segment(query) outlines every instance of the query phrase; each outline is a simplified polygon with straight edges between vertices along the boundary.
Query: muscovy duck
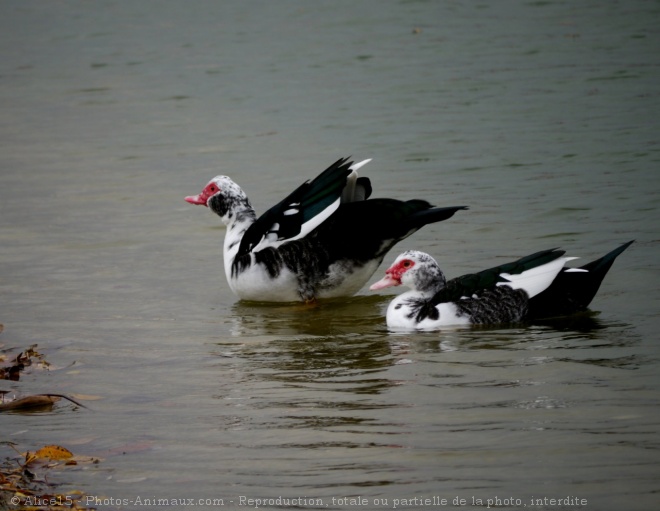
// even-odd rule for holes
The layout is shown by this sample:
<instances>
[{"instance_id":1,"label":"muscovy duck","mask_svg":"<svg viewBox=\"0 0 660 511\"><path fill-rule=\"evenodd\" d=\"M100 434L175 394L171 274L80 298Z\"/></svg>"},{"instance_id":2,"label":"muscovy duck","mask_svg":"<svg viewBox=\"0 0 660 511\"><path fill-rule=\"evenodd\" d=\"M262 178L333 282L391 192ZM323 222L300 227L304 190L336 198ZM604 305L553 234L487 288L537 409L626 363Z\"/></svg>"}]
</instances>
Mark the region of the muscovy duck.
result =
<instances>
[{"instance_id":1,"label":"muscovy duck","mask_svg":"<svg viewBox=\"0 0 660 511\"><path fill-rule=\"evenodd\" d=\"M564 257L565 252L557 249L544 250L509 263L447 281L436 261L428 254L418 251L407 251L398 256L386 273L385 277L371 286L371 291L393 286L404 285L412 289L395 298L388 306L386 317L388 327L395 329L406 329L433 330L449 325L489 324L508 323L571 314L586 309L598 290L603 279L618 255L634 242L630 241L597 260L578 268L566 268L564 263L576 257Z\"/></svg>"},{"instance_id":2,"label":"muscovy duck","mask_svg":"<svg viewBox=\"0 0 660 511\"><path fill-rule=\"evenodd\" d=\"M184 198L191 204L208 206L227 226L224 243L224 267L229 286L238 297L245 300L277 302L300 301L310 302L318 299L353 295L369 280L389 250L397 243L427 224L447 219L466 206L437 208L423 200L402 201L388 198L369 198L372 190L369 178L357 176L357 170L371 160L354 163L342 157L313 180L307 181L258 218L244 191L227 176L218 176L212 179L198 195Z\"/></svg>"}]
</instances>

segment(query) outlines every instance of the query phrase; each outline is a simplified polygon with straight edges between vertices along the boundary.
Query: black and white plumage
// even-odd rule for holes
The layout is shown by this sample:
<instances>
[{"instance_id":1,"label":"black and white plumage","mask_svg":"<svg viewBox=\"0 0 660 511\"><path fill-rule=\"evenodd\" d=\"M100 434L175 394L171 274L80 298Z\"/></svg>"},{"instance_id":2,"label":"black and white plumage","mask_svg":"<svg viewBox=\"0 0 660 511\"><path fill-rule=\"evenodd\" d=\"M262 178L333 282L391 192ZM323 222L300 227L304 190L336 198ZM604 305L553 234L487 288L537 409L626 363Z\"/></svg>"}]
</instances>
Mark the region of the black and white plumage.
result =
<instances>
[{"instance_id":1,"label":"black and white plumage","mask_svg":"<svg viewBox=\"0 0 660 511\"><path fill-rule=\"evenodd\" d=\"M207 206L216 213L227 226L224 244L224 267L229 286L241 299L273 302L304 301L353 295L366 283L376 270L386 254L395 244L427 224L447 219L465 206L437 208L422 200L403 201L385 198L369 199L372 190L369 178L357 176L357 170L371 160L354 164L346 158L337 161L313 180L305 182L283 200L258 217L244 191L227 176L217 176L209 182L199 195L185 198L188 203Z\"/></svg>"},{"instance_id":2,"label":"black and white plumage","mask_svg":"<svg viewBox=\"0 0 660 511\"><path fill-rule=\"evenodd\" d=\"M411 329L430 330L452 325L489 324L510 323L539 318L570 314L586 309L598 290L603 279L617 256L630 245L630 241L597 260L578 268L567 268L564 263L577 258L564 256L565 252L557 249L541 251L509 263L447 281L436 261L428 254L417 251L407 251L397 257L384 278L372 285L370 289L377 290L392 286L404 285L412 289L395 298L388 306L386 317L388 327L395 329Z\"/></svg>"}]
</instances>

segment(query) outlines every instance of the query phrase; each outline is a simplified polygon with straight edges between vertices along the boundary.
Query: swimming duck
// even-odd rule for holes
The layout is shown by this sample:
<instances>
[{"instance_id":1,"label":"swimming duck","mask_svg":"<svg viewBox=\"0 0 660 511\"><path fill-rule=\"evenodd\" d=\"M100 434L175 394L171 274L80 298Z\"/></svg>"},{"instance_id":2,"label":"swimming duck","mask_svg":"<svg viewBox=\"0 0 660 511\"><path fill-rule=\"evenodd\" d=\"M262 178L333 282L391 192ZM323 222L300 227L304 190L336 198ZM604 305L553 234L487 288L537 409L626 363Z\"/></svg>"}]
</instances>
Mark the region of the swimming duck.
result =
<instances>
[{"instance_id":1,"label":"swimming duck","mask_svg":"<svg viewBox=\"0 0 660 511\"><path fill-rule=\"evenodd\" d=\"M216 176L204 188L200 194L184 198L191 204L206 206L218 215L227 227L223 249L225 274L231 290L240 298L246 300L276 302L300 301L311 302L317 299L350 296L358 292L374 273L389 250L397 243L425 225L447 219L466 206L438 208L423 200L416 199L404 201L388 198L369 198L372 191L370 179L358 176L357 170L371 160L354 163L343 157L330 166L313 180L305 182L280 202L258 217L245 192L228 176Z\"/></svg>"},{"instance_id":2,"label":"swimming duck","mask_svg":"<svg viewBox=\"0 0 660 511\"><path fill-rule=\"evenodd\" d=\"M385 277L372 285L370 290L377 290L400 285L408 286L410 290L398 296L389 304L386 315L387 326L393 329L420 330L431 330L450 325L469 325L510 323L539 318L571 314L586 309L598 290L602 281L617 256L630 246L631 240L597 260L578 268L569 268L564 265L576 257L566 257L564 251L556 249L540 251L510 263L501 265L473 274L469 274L447 281L435 259L423 252L411 250L400 254L386 272Z\"/></svg>"}]
</instances>

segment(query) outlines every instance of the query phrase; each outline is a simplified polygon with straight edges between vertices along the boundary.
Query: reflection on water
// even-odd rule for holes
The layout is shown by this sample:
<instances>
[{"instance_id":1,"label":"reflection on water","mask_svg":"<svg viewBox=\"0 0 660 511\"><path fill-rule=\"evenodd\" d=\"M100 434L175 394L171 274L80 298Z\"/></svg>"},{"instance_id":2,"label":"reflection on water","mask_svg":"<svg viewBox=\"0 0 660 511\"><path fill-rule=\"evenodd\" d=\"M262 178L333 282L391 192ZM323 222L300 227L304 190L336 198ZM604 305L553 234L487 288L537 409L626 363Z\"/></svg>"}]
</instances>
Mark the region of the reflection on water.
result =
<instances>
[{"instance_id":1,"label":"reflection on water","mask_svg":"<svg viewBox=\"0 0 660 511\"><path fill-rule=\"evenodd\" d=\"M338 300L319 301L313 304L277 304L238 302L231 307L231 315L233 323L232 335L249 337L263 335L281 336L294 335L320 336L337 335L357 335L363 331L367 332L383 326L382 306L390 301L387 297L375 295L373 296L360 296Z\"/></svg>"},{"instance_id":2,"label":"reflection on water","mask_svg":"<svg viewBox=\"0 0 660 511\"><path fill-rule=\"evenodd\" d=\"M496 491L506 478L492 475L504 466L517 477L532 479L532 494L552 476L548 467L526 475L523 460L530 456L543 460L558 455L551 439L561 435L565 451L561 463L577 474L599 461L597 453L603 445L595 430L625 438L631 419L613 419L605 408L593 408L593 387L627 390L626 379L601 370L630 369L630 361L617 354L638 344L629 325L601 320L594 316L564 319L548 324L501 328L459 329L446 332L390 334L383 327L371 326L371 315L377 316L388 299L356 296L349 304L318 304L309 322L300 321L300 306L267 306L239 303L234 305L235 318L240 316L242 333L214 343L209 351L224 378L213 394L220 406L209 425L227 434L220 444L232 459L236 474L250 481L258 475L270 474L259 486L276 493L281 480L295 479L302 492L331 497L338 488L367 489L404 484L455 491L485 493L474 486ZM367 326L361 324L354 312L364 308ZM335 335L318 335L324 322ZM262 439L255 445L250 439L257 435ZM248 490L257 484L246 482ZM588 418L578 419L588 410Z\"/></svg>"},{"instance_id":3,"label":"reflection on water","mask_svg":"<svg viewBox=\"0 0 660 511\"><path fill-rule=\"evenodd\" d=\"M211 352L222 372L232 372L232 389L236 384L241 389L221 398L241 409L286 409L285 414L260 426L270 428L325 428L350 425L362 427L387 424L380 418L368 418L351 413L388 408L415 406L415 401L391 401L393 389L413 383L440 389L499 389L544 386L543 375L553 374L556 364L582 364L621 369L634 369L646 361L637 355L617 356L620 350L638 345L639 339L630 326L617 322L606 323L591 314L553 320L530 326L465 328L438 332L390 334L382 328L381 311L388 298L356 297L345 303L321 303L310 307L297 304L289 306L238 303L234 305L234 321L231 338L215 343ZM454 405L461 409L474 407L561 408L568 406L563 400L538 395L530 400ZM517 379L504 375L492 379L492 375L512 369ZM416 373L420 365L424 366L424 384ZM233 427L242 422L232 414ZM244 386L258 390L248 395ZM291 389L297 389L296 398L292 400ZM252 421L250 428L260 427ZM597 353L603 358L592 358ZM412 372L405 369L410 364Z\"/></svg>"}]
</instances>

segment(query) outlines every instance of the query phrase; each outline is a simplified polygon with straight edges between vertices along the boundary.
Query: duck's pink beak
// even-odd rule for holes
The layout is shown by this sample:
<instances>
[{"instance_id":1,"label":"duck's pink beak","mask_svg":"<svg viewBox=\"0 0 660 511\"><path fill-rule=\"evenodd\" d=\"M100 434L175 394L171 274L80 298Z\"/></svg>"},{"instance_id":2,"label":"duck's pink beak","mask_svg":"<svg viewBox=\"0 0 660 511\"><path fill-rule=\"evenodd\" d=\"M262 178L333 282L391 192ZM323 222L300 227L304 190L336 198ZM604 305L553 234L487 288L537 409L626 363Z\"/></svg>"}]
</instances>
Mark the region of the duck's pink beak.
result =
<instances>
[{"instance_id":1,"label":"duck's pink beak","mask_svg":"<svg viewBox=\"0 0 660 511\"><path fill-rule=\"evenodd\" d=\"M401 285L401 282L390 275L386 274L384 278L371 285L369 289L373 291L376 290L383 289L388 287L397 286Z\"/></svg>"},{"instance_id":2,"label":"duck's pink beak","mask_svg":"<svg viewBox=\"0 0 660 511\"><path fill-rule=\"evenodd\" d=\"M208 197L204 197L204 193L200 193L200 194L192 196L189 196L185 197L185 201L192 204L197 205L202 205L206 206L207 204Z\"/></svg>"}]
</instances>

